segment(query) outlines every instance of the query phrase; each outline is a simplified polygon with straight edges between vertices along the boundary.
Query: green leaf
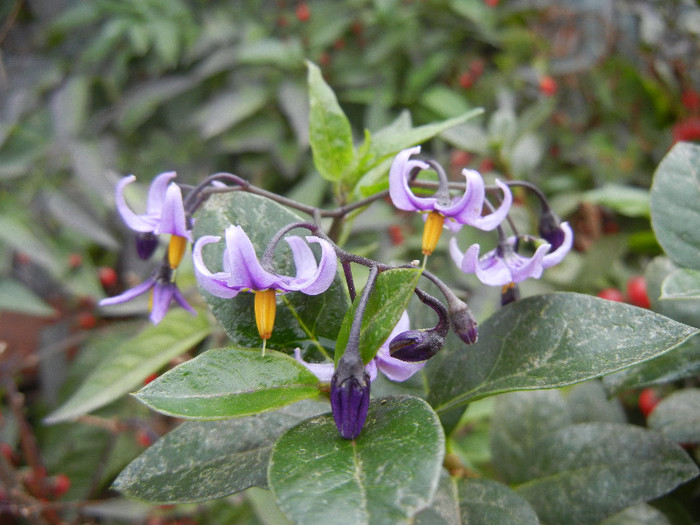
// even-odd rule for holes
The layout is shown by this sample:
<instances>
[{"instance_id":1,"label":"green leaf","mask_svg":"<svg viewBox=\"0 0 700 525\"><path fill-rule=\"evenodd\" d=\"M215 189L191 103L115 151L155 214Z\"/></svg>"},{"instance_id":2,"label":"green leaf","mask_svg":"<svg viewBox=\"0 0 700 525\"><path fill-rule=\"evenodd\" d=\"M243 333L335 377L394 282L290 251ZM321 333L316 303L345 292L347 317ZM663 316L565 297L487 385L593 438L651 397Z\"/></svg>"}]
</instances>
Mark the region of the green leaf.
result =
<instances>
[{"instance_id":1,"label":"green leaf","mask_svg":"<svg viewBox=\"0 0 700 525\"><path fill-rule=\"evenodd\" d=\"M663 384L697 375L700 371L700 337L693 337L672 351L634 367L629 368L603 378L603 385L610 396L631 388L637 388L657 384Z\"/></svg>"},{"instance_id":2,"label":"green leaf","mask_svg":"<svg viewBox=\"0 0 700 525\"><path fill-rule=\"evenodd\" d=\"M132 339L123 342L108 355L86 379L79 389L61 406L44 419L44 423L51 424L70 420L104 406L141 385L144 379L164 366L172 359L182 354L203 340L212 331L206 315L202 311L194 318L189 312L180 309L170 311L161 323L155 326L150 325Z\"/></svg>"},{"instance_id":3,"label":"green leaf","mask_svg":"<svg viewBox=\"0 0 700 525\"><path fill-rule=\"evenodd\" d=\"M361 328L359 347L363 362L368 364L374 357L378 349L388 337L409 303L421 273L419 269L402 268L385 271L379 274L373 291L368 300ZM336 365L344 353L357 306L361 293L358 294L352 306L347 312L339 331L336 345L335 360Z\"/></svg>"},{"instance_id":4,"label":"green leaf","mask_svg":"<svg viewBox=\"0 0 700 525\"><path fill-rule=\"evenodd\" d=\"M599 188L585 192L582 196L582 200L598 204L604 205L621 214L630 217L641 217L648 218L650 215L650 195L648 191L640 188L635 188L628 186L610 184Z\"/></svg>"},{"instance_id":5,"label":"green leaf","mask_svg":"<svg viewBox=\"0 0 700 525\"><path fill-rule=\"evenodd\" d=\"M583 525L597 523L602 519L628 506L656 498L669 492L679 485L697 476L698 468L681 448L661 435L635 426L605 423L583 423L569 426L543 436L539 441L531 457L533 477L516 488L517 492L531 503L543 523L575 523Z\"/></svg>"},{"instance_id":6,"label":"green leaf","mask_svg":"<svg viewBox=\"0 0 700 525\"><path fill-rule=\"evenodd\" d=\"M354 149L351 127L349 122L338 102L334 93L325 81L319 68L311 62L307 60L310 107L309 126L310 142L315 166L321 175L325 178L332 181L339 181L343 179L347 169L353 163Z\"/></svg>"},{"instance_id":7,"label":"green leaf","mask_svg":"<svg viewBox=\"0 0 700 525\"><path fill-rule=\"evenodd\" d=\"M157 411L177 417L197 419L218 419L244 416L275 409L318 394L318 379L304 366L288 355L270 350L263 356L259 350L230 347L210 350L172 369L147 385L134 395L141 401Z\"/></svg>"},{"instance_id":8,"label":"green leaf","mask_svg":"<svg viewBox=\"0 0 700 525\"><path fill-rule=\"evenodd\" d=\"M540 523L534 510L524 498L506 486L493 480L483 479L462 479L457 483L461 518L463 523L471 525L536 525Z\"/></svg>"},{"instance_id":9,"label":"green leaf","mask_svg":"<svg viewBox=\"0 0 700 525\"><path fill-rule=\"evenodd\" d=\"M0 311L11 312L18 312L36 316L51 316L57 313L52 307L19 281L9 278L0 278Z\"/></svg>"},{"instance_id":10,"label":"green leaf","mask_svg":"<svg viewBox=\"0 0 700 525\"><path fill-rule=\"evenodd\" d=\"M678 443L700 443L700 413L698 409L700 405L700 388L688 388L676 392L661 401L654 409L647 421L648 425L651 429L657 430L670 439Z\"/></svg>"},{"instance_id":11,"label":"green leaf","mask_svg":"<svg viewBox=\"0 0 700 525\"><path fill-rule=\"evenodd\" d=\"M675 271L668 276L662 283L661 296L662 300L700 300L700 271L682 268Z\"/></svg>"},{"instance_id":12,"label":"green leaf","mask_svg":"<svg viewBox=\"0 0 700 525\"><path fill-rule=\"evenodd\" d=\"M479 326L479 341L471 346L458 345L443 349L446 353L432 379L433 387L428 396L429 403L439 412L464 403L501 392L562 387L617 371L660 355L678 346L696 334L698 330L649 311L632 306L574 293L553 293L526 298L501 309Z\"/></svg>"},{"instance_id":13,"label":"green leaf","mask_svg":"<svg viewBox=\"0 0 700 525\"><path fill-rule=\"evenodd\" d=\"M301 420L327 410L327 403L320 403L307 400L279 410L243 418L211 421L187 421L164 436L128 465L114 482L113 488L133 499L161 503L195 502L227 496L253 486L267 487L267 467L274 441L286 430Z\"/></svg>"},{"instance_id":14,"label":"green leaf","mask_svg":"<svg viewBox=\"0 0 700 525\"><path fill-rule=\"evenodd\" d=\"M696 226L700 221L700 146L689 143L680 142L673 147L660 163L655 173L651 193L652 226L663 249L674 262L682 266L700 270L700 259L697 255L700 248L700 230Z\"/></svg>"},{"instance_id":15,"label":"green leaf","mask_svg":"<svg viewBox=\"0 0 700 525\"><path fill-rule=\"evenodd\" d=\"M414 516L413 525L460 525L459 507L457 499L457 493L456 486L452 479L445 469L442 468L437 491L430 506L424 509Z\"/></svg>"},{"instance_id":16,"label":"green leaf","mask_svg":"<svg viewBox=\"0 0 700 525\"><path fill-rule=\"evenodd\" d=\"M277 231L290 223L302 221L300 217L270 199L241 192L211 196L200 212L194 227L194 235L196 239L204 235L222 236L221 242L205 247L203 259L211 271L221 271L225 244L223 238L225 229L231 225L240 225L249 237L259 255L263 253L267 245ZM302 346L309 340L317 344L320 337L335 341L343 318L349 305L348 295L340 279L337 275L332 285L325 293L315 296L294 292L279 297L274 330L268 342L268 347L281 349ZM261 345L254 316L254 294L242 293L232 299L223 299L212 295L200 288L203 297L233 342L242 347L253 347ZM277 249L274 264L275 271L287 275L295 275L296 271L286 242L281 242ZM299 230L291 234L307 235L309 231Z\"/></svg>"},{"instance_id":17,"label":"green leaf","mask_svg":"<svg viewBox=\"0 0 700 525\"><path fill-rule=\"evenodd\" d=\"M280 438L274 446L268 472L268 481L282 511L298 524L346 525L371 523L375 525L409 523L413 515L431 502L438 484L444 452L444 436L437 416L424 401L414 397L400 396L371 402L368 417L361 435L356 440L345 440L339 436L331 414L310 419L291 429Z\"/></svg>"},{"instance_id":18,"label":"green leaf","mask_svg":"<svg viewBox=\"0 0 700 525\"><path fill-rule=\"evenodd\" d=\"M664 513L650 505L646 504L639 504L628 508L600 522L600 525L671 525L671 521L666 517Z\"/></svg>"}]
</instances>

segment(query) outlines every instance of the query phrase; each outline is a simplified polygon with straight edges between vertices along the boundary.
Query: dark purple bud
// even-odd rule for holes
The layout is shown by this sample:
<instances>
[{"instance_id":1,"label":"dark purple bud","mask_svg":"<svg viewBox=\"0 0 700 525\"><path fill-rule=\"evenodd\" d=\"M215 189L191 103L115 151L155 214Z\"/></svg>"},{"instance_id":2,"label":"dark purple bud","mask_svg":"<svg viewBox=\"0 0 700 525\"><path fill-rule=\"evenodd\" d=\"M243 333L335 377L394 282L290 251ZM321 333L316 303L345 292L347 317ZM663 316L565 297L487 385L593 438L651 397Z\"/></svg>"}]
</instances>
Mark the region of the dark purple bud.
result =
<instances>
[{"instance_id":1,"label":"dark purple bud","mask_svg":"<svg viewBox=\"0 0 700 525\"><path fill-rule=\"evenodd\" d=\"M136 250L140 259L145 260L149 259L155 251L158 245L158 238L153 232L141 232L137 234L136 241Z\"/></svg>"},{"instance_id":2,"label":"dark purple bud","mask_svg":"<svg viewBox=\"0 0 700 525\"><path fill-rule=\"evenodd\" d=\"M472 312L466 303L458 299L456 299L449 302L449 313L453 329L458 336L467 344L472 344L476 342L478 338L477 324Z\"/></svg>"},{"instance_id":3,"label":"dark purple bud","mask_svg":"<svg viewBox=\"0 0 700 525\"><path fill-rule=\"evenodd\" d=\"M341 359L331 381L330 399L332 411L337 428L341 436L346 439L354 439L360 434L367 416L370 397L370 379L361 362L357 365L348 365Z\"/></svg>"},{"instance_id":4,"label":"dark purple bud","mask_svg":"<svg viewBox=\"0 0 700 525\"><path fill-rule=\"evenodd\" d=\"M541 215L539 219L538 230L540 236L551 245L550 252L553 252L563 244L566 235L560 226L561 222L558 216L550 209L549 209Z\"/></svg>"},{"instance_id":5,"label":"dark purple bud","mask_svg":"<svg viewBox=\"0 0 700 525\"><path fill-rule=\"evenodd\" d=\"M520 299L520 291L518 285L515 283L510 283L503 286L501 292L501 306L504 306Z\"/></svg>"},{"instance_id":6,"label":"dark purple bud","mask_svg":"<svg viewBox=\"0 0 700 525\"><path fill-rule=\"evenodd\" d=\"M390 343L389 348L391 357L408 362L418 362L427 360L431 358L444 346L446 334L441 334L434 330L411 330L398 334Z\"/></svg>"}]
</instances>

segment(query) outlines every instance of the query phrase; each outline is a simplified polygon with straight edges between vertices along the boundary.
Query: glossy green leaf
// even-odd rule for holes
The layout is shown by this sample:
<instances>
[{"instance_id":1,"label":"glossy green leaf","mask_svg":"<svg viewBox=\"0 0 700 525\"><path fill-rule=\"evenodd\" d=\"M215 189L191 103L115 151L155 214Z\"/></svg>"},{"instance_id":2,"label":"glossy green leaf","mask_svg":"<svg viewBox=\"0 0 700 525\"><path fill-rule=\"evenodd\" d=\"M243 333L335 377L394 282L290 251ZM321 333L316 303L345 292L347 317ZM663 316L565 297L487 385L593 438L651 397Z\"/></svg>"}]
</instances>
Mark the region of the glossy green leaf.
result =
<instances>
[{"instance_id":1,"label":"glossy green leaf","mask_svg":"<svg viewBox=\"0 0 700 525\"><path fill-rule=\"evenodd\" d=\"M373 401L362 433L356 440L345 440L339 436L331 414L306 420L283 435L274 446L268 473L268 481L281 509L297 524L345 525L349 523L357 524L392 525L410 522L412 516L431 502L438 484L444 452L444 436L437 416L425 402L416 397L400 396Z\"/></svg>"},{"instance_id":2,"label":"glossy green leaf","mask_svg":"<svg viewBox=\"0 0 700 525\"><path fill-rule=\"evenodd\" d=\"M687 388L676 392L665 398L656 406L647 421L649 427L660 432L670 439L678 443L700 443L700 388Z\"/></svg>"},{"instance_id":3,"label":"glossy green leaf","mask_svg":"<svg viewBox=\"0 0 700 525\"><path fill-rule=\"evenodd\" d=\"M414 516L413 525L461 525L459 507L457 499L457 491L456 486L448 472L443 468L441 471L438 488L430 505Z\"/></svg>"},{"instance_id":4,"label":"glossy green leaf","mask_svg":"<svg viewBox=\"0 0 700 525\"><path fill-rule=\"evenodd\" d=\"M531 503L542 522L556 524L562 523L593 524L633 504L651 500L667 493L698 475L698 467L680 447L658 433L648 431L637 426L605 423L583 423L569 426L545 435L539 440L531 457L533 474L530 480L516 487L517 492Z\"/></svg>"},{"instance_id":5,"label":"glossy green leaf","mask_svg":"<svg viewBox=\"0 0 700 525\"><path fill-rule=\"evenodd\" d=\"M303 219L270 199L241 192L211 196L198 216L194 229L195 239L205 235L222 236L221 242L204 247L203 259L211 271L221 271L225 243L223 238L225 229L231 225L240 225L248 235L260 257L273 236L284 226ZM340 278L336 277L332 285L325 293L315 296L294 292L279 296L275 325L272 336L268 341L268 348L292 348L303 345L309 341L318 342L320 338L335 340L343 318L349 305L348 297ZM217 319L235 344L245 347L255 347L261 344L254 317L253 294L241 293L232 299L223 299L212 295L200 288L201 293ZM283 241L277 248L274 263L275 271L287 275L295 275L296 271L287 243ZM309 235L308 230L301 229L290 232L294 235ZM313 251L318 247L311 245Z\"/></svg>"},{"instance_id":6,"label":"glossy green leaf","mask_svg":"<svg viewBox=\"0 0 700 525\"><path fill-rule=\"evenodd\" d=\"M351 127L349 122L338 102L334 93L325 81L319 68L311 62L307 62L310 106L309 129L309 137L313 155L314 163L319 173L325 178L332 181L340 181L353 162L354 150Z\"/></svg>"},{"instance_id":7,"label":"glossy green leaf","mask_svg":"<svg viewBox=\"0 0 700 525\"><path fill-rule=\"evenodd\" d=\"M368 301L361 328L360 339L360 353L365 364L372 360L382 343L386 340L406 308L412 296L421 273L420 269L394 269L383 272L378 275L375 287ZM336 364L345 351L356 308L362 292L359 292L351 308L347 311L339 332L336 345L335 360Z\"/></svg>"},{"instance_id":8,"label":"glossy green leaf","mask_svg":"<svg viewBox=\"0 0 700 525\"><path fill-rule=\"evenodd\" d=\"M700 249L700 229L696 228L700 221L700 145L684 142L676 144L660 163L655 173L651 193L651 203L652 225L659 242L669 257L676 263L682 266L700 270L700 259L697 254Z\"/></svg>"},{"instance_id":9,"label":"glossy green leaf","mask_svg":"<svg viewBox=\"0 0 700 525\"><path fill-rule=\"evenodd\" d=\"M177 417L199 419L218 419L244 416L275 409L318 394L318 380L308 369L286 354L270 350L263 356L260 350L230 347L210 350L172 369L147 385L134 395L141 401L157 411Z\"/></svg>"},{"instance_id":10,"label":"glossy green leaf","mask_svg":"<svg viewBox=\"0 0 700 525\"><path fill-rule=\"evenodd\" d=\"M461 519L463 524L476 525L538 525L539 521L535 512L529 503L521 496L506 486L493 480L483 479L462 479L457 482Z\"/></svg>"},{"instance_id":11,"label":"glossy green leaf","mask_svg":"<svg viewBox=\"0 0 700 525\"><path fill-rule=\"evenodd\" d=\"M327 410L328 404L306 400L276 411L259 414L243 418L211 421L187 421L161 438L126 467L113 484L113 488L134 499L160 503L193 502L223 497L243 490L252 486L267 487L267 467L273 444L282 433L298 422Z\"/></svg>"},{"instance_id":12,"label":"glossy green leaf","mask_svg":"<svg viewBox=\"0 0 700 525\"><path fill-rule=\"evenodd\" d=\"M160 324L147 326L142 332L118 346L108 355L86 379L79 389L60 407L44 419L49 424L70 420L108 404L141 385L146 377L160 369L172 359L182 354L203 340L212 331L205 312L199 312L196 317L181 309L176 309L170 311Z\"/></svg>"},{"instance_id":13,"label":"glossy green leaf","mask_svg":"<svg viewBox=\"0 0 700 525\"><path fill-rule=\"evenodd\" d=\"M605 377L602 382L610 396L631 388L637 388L650 385L667 383L681 379L692 377L700 373L700 337L694 337L669 352L649 361Z\"/></svg>"},{"instance_id":14,"label":"glossy green leaf","mask_svg":"<svg viewBox=\"0 0 700 525\"><path fill-rule=\"evenodd\" d=\"M661 290L661 300L700 300L700 271L689 269L677 269L666 278L663 282ZM700 314L697 316L700 318Z\"/></svg>"},{"instance_id":15,"label":"glossy green leaf","mask_svg":"<svg viewBox=\"0 0 700 525\"><path fill-rule=\"evenodd\" d=\"M630 217L643 217L648 218L650 215L650 195L648 191L644 189L621 185L614 185L610 184L584 193L581 198L585 201L603 205L623 215Z\"/></svg>"},{"instance_id":16,"label":"glossy green leaf","mask_svg":"<svg viewBox=\"0 0 700 525\"><path fill-rule=\"evenodd\" d=\"M445 355L431 379L433 386L427 398L439 413L460 404L501 392L562 387L617 371L659 356L680 345L699 331L649 311L628 305L573 293L554 293L526 298L501 309L479 326L479 341L471 346L455 345L444 349Z\"/></svg>"}]
</instances>

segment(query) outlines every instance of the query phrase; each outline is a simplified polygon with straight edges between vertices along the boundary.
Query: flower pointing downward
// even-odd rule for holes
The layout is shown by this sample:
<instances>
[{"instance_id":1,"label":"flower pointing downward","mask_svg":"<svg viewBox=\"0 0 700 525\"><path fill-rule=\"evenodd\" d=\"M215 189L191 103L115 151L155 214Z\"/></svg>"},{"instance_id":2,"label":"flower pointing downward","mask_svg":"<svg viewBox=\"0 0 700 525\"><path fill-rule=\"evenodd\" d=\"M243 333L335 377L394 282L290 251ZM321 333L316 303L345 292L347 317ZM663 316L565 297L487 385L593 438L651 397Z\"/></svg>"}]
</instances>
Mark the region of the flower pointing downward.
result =
<instances>
[{"instance_id":1,"label":"flower pointing downward","mask_svg":"<svg viewBox=\"0 0 700 525\"><path fill-rule=\"evenodd\" d=\"M240 292L251 292L255 294L255 315L259 333L264 342L271 336L276 310L276 294L294 291L300 291L309 295L317 295L327 290L331 284L336 274L336 256L332 245L327 241L315 236L306 236L306 242L299 236L289 236L285 239L291 249L297 272L295 277L280 275L266 269L258 259L253 244L240 226L229 226L225 232L226 247L223 256L223 271L213 273L204 262L202 252L205 245L220 242L220 236L202 236L194 245L193 258L196 277L202 288L213 295L224 298L233 298ZM321 260L318 264L307 242L321 245Z\"/></svg>"}]
</instances>

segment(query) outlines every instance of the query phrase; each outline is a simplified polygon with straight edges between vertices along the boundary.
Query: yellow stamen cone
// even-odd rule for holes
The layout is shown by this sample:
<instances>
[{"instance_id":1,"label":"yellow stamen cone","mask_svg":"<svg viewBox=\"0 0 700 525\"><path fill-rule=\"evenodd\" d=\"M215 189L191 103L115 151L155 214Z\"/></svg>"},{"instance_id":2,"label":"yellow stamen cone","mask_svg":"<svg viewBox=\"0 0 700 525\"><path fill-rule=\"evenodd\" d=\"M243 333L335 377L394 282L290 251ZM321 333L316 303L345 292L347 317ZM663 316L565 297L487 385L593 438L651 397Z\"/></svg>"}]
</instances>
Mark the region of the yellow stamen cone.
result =
<instances>
[{"instance_id":1,"label":"yellow stamen cone","mask_svg":"<svg viewBox=\"0 0 700 525\"><path fill-rule=\"evenodd\" d=\"M181 261L184 254L187 243L187 239L183 237L172 234L170 240L168 248L168 261L171 269L176 269L179 265Z\"/></svg>"},{"instance_id":2,"label":"yellow stamen cone","mask_svg":"<svg viewBox=\"0 0 700 525\"><path fill-rule=\"evenodd\" d=\"M429 214L425 223L422 241L422 253L427 256L432 254L436 246L442 232L444 221L444 216L438 212L432 210Z\"/></svg>"},{"instance_id":3,"label":"yellow stamen cone","mask_svg":"<svg viewBox=\"0 0 700 525\"><path fill-rule=\"evenodd\" d=\"M270 338L274 324L276 311L276 294L275 290L268 289L263 291L255 291L255 314L256 322L260 337L265 341Z\"/></svg>"}]
</instances>

